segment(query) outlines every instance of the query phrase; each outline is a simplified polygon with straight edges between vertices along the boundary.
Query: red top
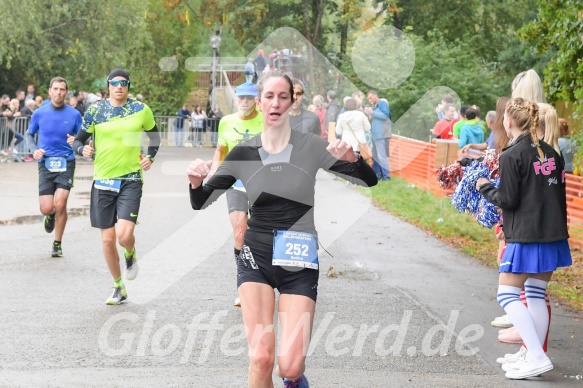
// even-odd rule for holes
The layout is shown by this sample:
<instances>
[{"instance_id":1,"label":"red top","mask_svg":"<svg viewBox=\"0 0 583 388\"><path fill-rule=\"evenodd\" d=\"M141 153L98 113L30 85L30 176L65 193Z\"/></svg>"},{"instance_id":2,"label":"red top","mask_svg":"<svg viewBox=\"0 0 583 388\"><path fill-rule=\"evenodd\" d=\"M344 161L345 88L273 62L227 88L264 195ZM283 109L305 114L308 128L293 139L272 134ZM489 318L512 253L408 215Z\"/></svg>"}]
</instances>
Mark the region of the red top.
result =
<instances>
[{"instance_id":1,"label":"red top","mask_svg":"<svg viewBox=\"0 0 583 388\"><path fill-rule=\"evenodd\" d=\"M435 125L433 132L434 135L446 140L453 139L453 128L454 124L459 120L455 119L448 121L445 119L440 119Z\"/></svg>"}]
</instances>

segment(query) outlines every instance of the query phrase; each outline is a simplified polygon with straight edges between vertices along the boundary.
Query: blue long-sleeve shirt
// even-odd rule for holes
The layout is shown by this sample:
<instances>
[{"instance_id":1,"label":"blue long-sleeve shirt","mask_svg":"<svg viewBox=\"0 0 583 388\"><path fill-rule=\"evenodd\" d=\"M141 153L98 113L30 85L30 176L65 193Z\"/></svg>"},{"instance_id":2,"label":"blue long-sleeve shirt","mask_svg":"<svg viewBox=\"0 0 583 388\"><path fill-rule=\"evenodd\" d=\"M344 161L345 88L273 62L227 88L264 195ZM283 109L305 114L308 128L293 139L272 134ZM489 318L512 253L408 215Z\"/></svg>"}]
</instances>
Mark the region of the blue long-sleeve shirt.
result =
<instances>
[{"instance_id":1,"label":"blue long-sleeve shirt","mask_svg":"<svg viewBox=\"0 0 583 388\"><path fill-rule=\"evenodd\" d=\"M390 112L389 105L385 101L379 100L374 107L372 114L371 123L372 139L377 140L390 137ZM386 121L388 121L388 125L384 126Z\"/></svg>"},{"instance_id":2,"label":"blue long-sleeve shirt","mask_svg":"<svg viewBox=\"0 0 583 388\"><path fill-rule=\"evenodd\" d=\"M82 122L81 114L75 109L66 104L61 107L57 108L52 104L48 104L34 111L32 115L26 137L28 147L33 151L37 149L45 149L45 157L62 156L67 157L67 160L74 160L75 156L71 147L67 142L67 134L74 136L80 129ZM38 145L34 141L34 135L38 133Z\"/></svg>"}]
</instances>

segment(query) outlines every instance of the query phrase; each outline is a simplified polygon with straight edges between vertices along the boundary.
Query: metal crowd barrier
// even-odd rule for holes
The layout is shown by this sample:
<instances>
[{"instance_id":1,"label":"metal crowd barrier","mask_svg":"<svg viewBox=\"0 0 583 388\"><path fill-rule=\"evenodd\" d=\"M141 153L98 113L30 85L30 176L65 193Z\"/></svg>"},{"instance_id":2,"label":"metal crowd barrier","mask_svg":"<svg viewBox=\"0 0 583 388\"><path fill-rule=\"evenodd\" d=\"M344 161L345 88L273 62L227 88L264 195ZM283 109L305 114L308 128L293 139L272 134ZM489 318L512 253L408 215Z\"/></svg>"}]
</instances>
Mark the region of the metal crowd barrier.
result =
<instances>
[{"instance_id":1,"label":"metal crowd barrier","mask_svg":"<svg viewBox=\"0 0 583 388\"><path fill-rule=\"evenodd\" d=\"M26 145L24 137L28 128L30 117L16 117L12 118L6 117L2 117L0 120L0 150L5 157L5 154L13 154L16 159L26 156L30 156L30 151Z\"/></svg>"},{"instance_id":2,"label":"metal crowd barrier","mask_svg":"<svg viewBox=\"0 0 583 388\"><path fill-rule=\"evenodd\" d=\"M221 119L206 118L200 123L194 123L192 118L183 118L182 129L178 124L177 120L182 119L178 116L155 116L156 124L160 133L161 143L165 146L207 147L216 147L218 135L218 124Z\"/></svg>"}]
</instances>

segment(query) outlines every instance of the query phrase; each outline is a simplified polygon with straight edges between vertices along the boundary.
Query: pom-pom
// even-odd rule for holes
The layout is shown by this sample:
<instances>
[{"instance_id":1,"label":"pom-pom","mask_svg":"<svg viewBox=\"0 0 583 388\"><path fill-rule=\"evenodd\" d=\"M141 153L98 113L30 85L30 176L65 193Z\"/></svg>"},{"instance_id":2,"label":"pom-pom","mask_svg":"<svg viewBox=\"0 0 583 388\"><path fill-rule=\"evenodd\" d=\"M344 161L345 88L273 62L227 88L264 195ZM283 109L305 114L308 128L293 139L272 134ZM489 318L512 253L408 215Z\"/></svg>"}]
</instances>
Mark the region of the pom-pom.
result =
<instances>
[{"instance_id":1,"label":"pom-pom","mask_svg":"<svg viewBox=\"0 0 583 388\"><path fill-rule=\"evenodd\" d=\"M482 196L476 216L476 221L486 228L491 228L500 222L501 217L497 210L495 205L488 201ZM500 181L499 177L490 182L496 187L499 187Z\"/></svg>"},{"instance_id":2,"label":"pom-pom","mask_svg":"<svg viewBox=\"0 0 583 388\"><path fill-rule=\"evenodd\" d=\"M500 173L499 168L499 154L494 150L486 150L484 158L483 163L487 165L489 170L490 170L490 179L494 179L498 177L499 177Z\"/></svg>"},{"instance_id":3,"label":"pom-pom","mask_svg":"<svg viewBox=\"0 0 583 388\"><path fill-rule=\"evenodd\" d=\"M440 185L443 189L447 189L451 188L459 182L462 178L462 174L463 168L460 164L456 162L448 166L443 165L442 167L436 170L437 178Z\"/></svg>"},{"instance_id":4,"label":"pom-pom","mask_svg":"<svg viewBox=\"0 0 583 388\"><path fill-rule=\"evenodd\" d=\"M475 215L478 211L480 200L483 198L476 188L476 181L481 177L488 179L490 172L487 166L483 163L476 160L464 169L463 177L457 186L452 196L451 203L458 211Z\"/></svg>"}]
</instances>

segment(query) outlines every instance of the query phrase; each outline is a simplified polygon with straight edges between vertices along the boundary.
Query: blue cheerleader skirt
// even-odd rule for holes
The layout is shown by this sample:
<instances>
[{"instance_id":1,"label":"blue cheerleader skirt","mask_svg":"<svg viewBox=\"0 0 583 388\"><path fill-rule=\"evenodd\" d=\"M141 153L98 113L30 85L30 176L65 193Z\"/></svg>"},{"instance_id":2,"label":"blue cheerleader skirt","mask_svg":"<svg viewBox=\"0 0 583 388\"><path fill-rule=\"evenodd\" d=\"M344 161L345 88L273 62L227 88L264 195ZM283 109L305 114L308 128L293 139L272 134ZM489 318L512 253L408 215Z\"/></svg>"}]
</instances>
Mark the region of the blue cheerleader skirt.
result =
<instances>
[{"instance_id":1,"label":"blue cheerleader skirt","mask_svg":"<svg viewBox=\"0 0 583 388\"><path fill-rule=\"evenodd\" d=\"M529 273L534 274L554 271L559 267L564 267L572 265L572 259L570 250L568 240L561 240L556 242L544 243L509 243L506 248L500 263L499 270L500 273Z\"/></svg>"}]
</instances>

